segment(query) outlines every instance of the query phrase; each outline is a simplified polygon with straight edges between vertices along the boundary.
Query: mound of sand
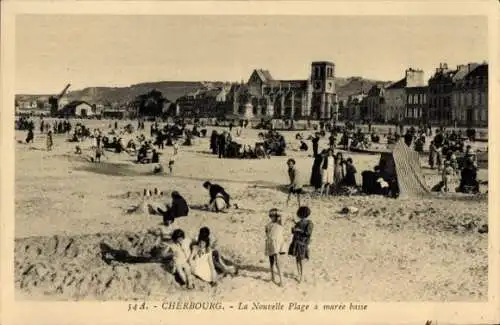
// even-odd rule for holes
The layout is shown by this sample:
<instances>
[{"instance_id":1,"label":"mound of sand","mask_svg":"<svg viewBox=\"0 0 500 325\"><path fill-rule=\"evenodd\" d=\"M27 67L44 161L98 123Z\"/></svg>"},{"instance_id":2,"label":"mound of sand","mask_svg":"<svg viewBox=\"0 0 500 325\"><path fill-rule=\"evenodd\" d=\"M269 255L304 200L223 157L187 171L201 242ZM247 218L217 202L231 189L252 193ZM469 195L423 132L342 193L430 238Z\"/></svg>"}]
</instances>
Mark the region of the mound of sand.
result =
<instances>
[{"instance_id":1,"label":"mound of sand","mask_svg":"<svg viewBox=\"0 0 500 325\"><path fill-rule=\"evenodd\" d=\"M133 255L148 256L157 241L157 237L152 232L133 233L119 232L115 233L71 237L67 236L39 237L32 237L16 241L15 249L16 255L15 263L16 273L15 283L17 288L22 290L26 294L30 294L51 296L55 295L64 299L77 299L93 297L100 299L117 299L146 296L150 295L153 288L175 288L175 281L172 275L165 271L162 266L154 263L138 265L117 264L109 265L102 260L101 244L105 243L115 249L124 249Z\"/></svg>"}]
</instances>

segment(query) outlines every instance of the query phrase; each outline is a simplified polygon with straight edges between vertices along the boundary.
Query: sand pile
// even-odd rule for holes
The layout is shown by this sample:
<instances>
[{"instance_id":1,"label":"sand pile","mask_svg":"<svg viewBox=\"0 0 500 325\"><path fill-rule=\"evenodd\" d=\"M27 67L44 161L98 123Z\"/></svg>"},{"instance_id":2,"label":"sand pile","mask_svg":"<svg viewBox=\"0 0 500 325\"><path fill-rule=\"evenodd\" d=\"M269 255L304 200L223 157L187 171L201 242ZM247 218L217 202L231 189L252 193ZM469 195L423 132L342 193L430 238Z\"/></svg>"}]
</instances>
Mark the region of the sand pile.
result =
<instances>
[{"instance_id":1,"label":"sand pile","mask_svg":"<svg viewBox=\"0 0 500 325\"><path fill-rule=\"evenodd\" d=\"M126 250L132 255L141 256L150 256L158 237L152 232L133 233L121 232L106 234L97 234L81 236L72 236L32 237L16 240L15 249L16 287L26 294L56 296L61 299L79 299L83 298L114 299L149 296L154 288L174 288L175 278L159 264L127 264L112 262L108 265L102 258L101 244L105 243L115 249Z\"/></svg>"}]
</instances>

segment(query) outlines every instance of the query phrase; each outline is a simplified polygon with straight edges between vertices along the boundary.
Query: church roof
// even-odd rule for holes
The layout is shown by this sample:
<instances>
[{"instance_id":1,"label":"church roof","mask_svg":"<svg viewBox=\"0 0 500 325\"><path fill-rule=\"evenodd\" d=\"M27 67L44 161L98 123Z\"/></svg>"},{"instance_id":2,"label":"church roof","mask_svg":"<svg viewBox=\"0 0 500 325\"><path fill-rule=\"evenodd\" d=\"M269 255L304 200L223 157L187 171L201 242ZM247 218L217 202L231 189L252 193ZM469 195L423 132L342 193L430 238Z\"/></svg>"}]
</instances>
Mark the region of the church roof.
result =
<instances>
[{"instance_id":1,"label":"church roof","mask_svg":"<svg viewBox=\"0 0 500 325\"><path fill-rule=\"evenodd\" d=\"M387 89L398 89L405 88L407 84L407 82L406 78L404 78L400 80L390 84L385 88Z\"/></svg>"},{"instance_id":2,"label":"church roof","mask_svg":"<svg viewBox=\"0 0 500 325\"><path fill-rule=\"evenodd\" d=\"M272 76L268 70L258 69L254 70L257 75L258 75L262 82L266 83L274 80Z\"/></svg>"}]
</instances>

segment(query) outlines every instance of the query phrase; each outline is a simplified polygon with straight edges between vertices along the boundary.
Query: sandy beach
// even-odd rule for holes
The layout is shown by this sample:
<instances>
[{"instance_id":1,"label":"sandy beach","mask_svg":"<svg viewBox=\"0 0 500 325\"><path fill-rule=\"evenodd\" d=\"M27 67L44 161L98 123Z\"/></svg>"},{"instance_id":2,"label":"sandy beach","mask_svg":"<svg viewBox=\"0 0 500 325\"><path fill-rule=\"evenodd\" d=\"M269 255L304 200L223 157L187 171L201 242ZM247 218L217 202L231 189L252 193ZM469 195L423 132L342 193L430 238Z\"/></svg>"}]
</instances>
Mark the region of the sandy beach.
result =
<instances>
[{"instance_id":1,"label":"sandy beach","mask_svg":"<svg viewBox=\"0 0 500 325\"><path fill-rule=\"evenodd\" d=\"M75 143L66 142L66 135L54 135L54 151L45 151L45 136L40 135L37 128L34 145L16 143L16 167L15 282L17 299L56 300L91 300L180 299L188 298L220 300L258 299L262 301L293 300L408 301L487 301L488 237L477 230L488 222L488 199L486 193L475 197L456 194L437 194L431 199L391 199L375 196L358 196L303 199L312 211L311 218L315 226L311 244L311 259L304 266L305 282L300 284L294 280L295 264L292 258L284 257L284 287L279 287L270 282L269 263L264 253L264 228L268 220L267 211L274 207L284 210L285 229L290 229L297 209L296 200L287 207L283 185L287 185L286 160L291 157L296 159L298 167L308 181L312 165L311 150L307 153L292 150L299 145L294 132L282 132L288 143L287 157L255 160L221 159L209 153L209 138L195 138L193 147L182 146L174 167L174 175L150 175L152 165L136 165L128 154L107 153L101 164L94 164L74 154ZM225 214L216 214L192 207L189 216L178 220L168 229L181 228L192 238L201 226L208 226L218 238L221 254L240 267L239 276L222 278L217 288L196 280L196 290L188 291L176 284L173 276L157 264L107 264L101 259L100 243L104 242L118 249L128 249L131 253L142 254L150 249L155 240L154 231L163 227L159 216L127 213L127 208L140 202L140 193L145 188L159 188L168 196L153 199L166 204L172 190L178 190L193 207L207 203L208 195L202 185L206 180L223 185L240 208ZM345 153L344 157L352 157L358 171L358 184L361 171L373 168L378 163L379 155ZM427 184L434 185L441 179L436 171L425 168L425 159L421 158ZM242 138L250 143L257 141L260 130L244 129ZM108 121L84 121L87 126L107 129ZM352 215L341 214L340 210L347 206L358 207L359 213ZM160 158L165 162L172 153L172 147L165 147ZM487 170L479 170L479 180L488 181ZM24 140L26 133L16 130L16 140ZM91 142L79 143L85 153ZM290 242L292 234L287 234L286 241ZM327 146L324 138L319 147ZM149 134L149 122L144 132Z\"/></svg>"}]
</instances>

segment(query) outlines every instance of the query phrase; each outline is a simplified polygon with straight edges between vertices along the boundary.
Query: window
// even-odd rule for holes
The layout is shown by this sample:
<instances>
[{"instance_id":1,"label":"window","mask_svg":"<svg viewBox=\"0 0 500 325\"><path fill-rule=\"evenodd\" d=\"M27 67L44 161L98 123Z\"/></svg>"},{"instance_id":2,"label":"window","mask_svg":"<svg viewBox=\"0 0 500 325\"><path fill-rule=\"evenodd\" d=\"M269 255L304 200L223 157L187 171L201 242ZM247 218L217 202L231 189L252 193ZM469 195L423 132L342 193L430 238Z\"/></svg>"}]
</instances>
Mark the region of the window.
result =
<instances>
[{"instance_id":1,"label":"window","mask_svg":"<svg viewBox=\"0 0 500 325\"><path fill-rule=\"evenodd\" d=\"M472 95L471 93L467 93L467 106L473 105L472 104Z\"/></svg>"},{"instance_id":2,"label":"window","mask_svg":"<svg viewBox=\"0 0 500 325\"><path fill-rule=\"evenodd\" d=\"M418 104L418 96L419 95L415 94L413 96L413 102L414 104Z\"/></svg>"},{"instance_id":3,"label":"window","mask_svg":"<svg viewBox=\"0 0 500 325\"><path fill-rule=\"evenodd\" d=\"M408 103L411 104L413 103L412 98L413 100L413 96L412 95L408 95Z\"/></svg>"}]
</instances>

